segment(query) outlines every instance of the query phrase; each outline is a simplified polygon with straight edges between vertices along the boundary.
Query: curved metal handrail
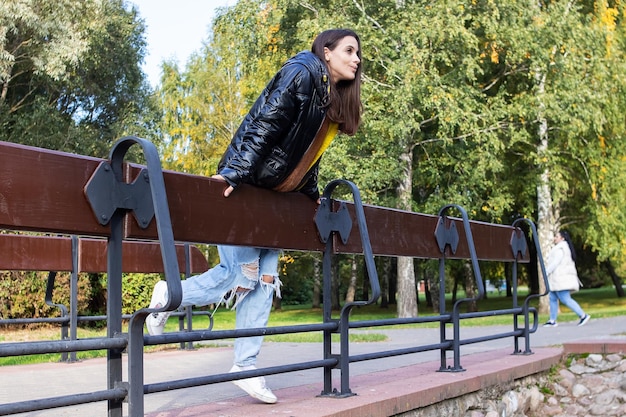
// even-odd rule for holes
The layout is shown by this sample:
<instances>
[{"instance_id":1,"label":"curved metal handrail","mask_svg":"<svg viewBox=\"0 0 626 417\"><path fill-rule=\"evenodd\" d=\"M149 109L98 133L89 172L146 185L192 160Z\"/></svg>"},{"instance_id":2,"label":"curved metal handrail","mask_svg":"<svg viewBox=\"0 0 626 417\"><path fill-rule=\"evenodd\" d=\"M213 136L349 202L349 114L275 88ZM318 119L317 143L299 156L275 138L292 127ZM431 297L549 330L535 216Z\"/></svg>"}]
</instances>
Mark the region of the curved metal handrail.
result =
<instances>
[{"instance_id":1,"label":"curved metal handrail","mask_svg":"<svg viewBox=\"0 0 626 417\"><path fill-rule=\"evenodd\" d=\"M109 299L108 307L110 311L107 329L110 338L121 331L121 267L124 213L121 209L132 211L140 227L147 228L154 215L163 262L164 274L168 289L168 301L159 309L140 309L132 315L129 323L128 364L130 382L128 397L130 415L143 415L143 329L144 321L149 313L174 310L179 307L182 300L181 280L163 174L160 159L155 145L144 139L133 136L120 138L113 146L110 153L110 162L102 162L92 178L99 185L103 184L112 188L107 199L100 195L96 186L94 191L90 189L91 179L85 191L92 204L101 224L111 223L111 235L108 241ZM132 184L127 184L124 180L123 160L129 148L136 144L141 146L147 167L141 170ZM121 351L109 354L109 386L121 382ZM121 402L116 402L108 407L121 410ZM150 196L147 195L145 183L149 184ZM116 201L110 202L111 197ZM103 211L97 211L102 207Z\"/></svg>"},{"instance_id":2,"label":"curved metal handrail","mask_svg":"<svg viewBox=\"0 0 626 417\"><path fill-rule=\"evenodd\" d=\"M535 247L546 290L541 294L531 294L526 297L523 304L524 324L524 330L525 348L522 354L528 354L532 353L530 346L529 334L537 330L538 326L538 315L536 311L533 311L533 315L534 321L532 329L530 327L529 316L529 312L535 308L530 308L530 301L537 298L547 295L549 292L549 283L547 279L546 271L537 231L535 224L528 219L522 218L514 220L512 226L517 228L520 223L527 223L531 230L532 237ZM517 339L515 339L515 349L518 353ZM516 258L519 256L519 252L515 252L514 248L514 254ZM517 326L517 321L514 322Z\"/></svg>"},{"instance_id":3,"label":"curved metal handrail","mask_svg":"<svg viewBox=\"0 0 626 417\"><path fill-rule=\"evenodd\" d=\"M459 314L460 305L468 302L477 301L483 298L485 291L477 255L468 215L466 211L459 205L453 204L448 204L440 209L438 214L440 218L439 224L444 226L448 211L453 208L457 210L461 213L466 239L469 251L476 283L478 290L478 294L474 297L470 297L457 300L453 306L452 312L453 338L454 366L445 368L445 352L442 351L442 361L440 371L452 371L456 372L464 370L460 364L460 318ZM445 258L445 249L449 246L452 252L456 253L456 248L448 242L438 240L442 256L440 263L440 275L442 272L442 263ZM442 340L446 334L442 327ZM458 236L454 242L452 243L458 243ZM441 326L446 326L443 322ZM439 291L443 291L442 287Z\"/></svg>"},{"instance_id":4,"label":"curved metal handrail","mask_svg":"<svg viewBox=\"0 0 626 417\"><path fill-rule=\"evenodd\" d=\"M346 304L342 307L339 321L340 345L341 393L331 393L335 396L348 396L353 395L350 390L349 385L349 318L351 310L356 306L372 305L380 296L380 285L377 273L363 206L358 187L348 180L338 179L332 181L325 187L318 212L316 216L316 220L322 241L326 241L330 236L330 232L338 232L345 244L351 227L351 219L336 220L332 221L330 200L333 192L340 184L348 187L352 193L357 223L361 240L364 258L372 294L368 301L354 301ZM325 369L325 395L330 395L330 369ZM330 333L325 331L325 349L330 350ZM333 226L323 225L318 216L326 215L328 222ZM337 212L347 214L344 203ZM327 252L331 249L331 245L327 245ZM320 231L325 227L325 232ZM325 320L331 318L325 316ZM342 216L338 213L337 217ZM349 225L345 224L349 221Z\"/></svg>"}]
</instances>

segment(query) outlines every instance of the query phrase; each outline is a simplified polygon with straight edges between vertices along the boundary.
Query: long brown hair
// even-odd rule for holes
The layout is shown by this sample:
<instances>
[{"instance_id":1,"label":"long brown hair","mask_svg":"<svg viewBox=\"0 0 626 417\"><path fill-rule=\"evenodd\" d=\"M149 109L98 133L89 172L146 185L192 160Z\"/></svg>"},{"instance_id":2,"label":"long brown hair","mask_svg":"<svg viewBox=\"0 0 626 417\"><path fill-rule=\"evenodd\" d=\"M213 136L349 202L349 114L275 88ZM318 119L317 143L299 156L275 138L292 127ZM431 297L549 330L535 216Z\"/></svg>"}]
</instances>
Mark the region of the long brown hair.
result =
<instances>
[{"instance_id":1,"label":"long brown hair","mask_svg":"<svg viewBox=\"0 0 626 417\"><path fill-rule=\"evenodd\" d=\"M354 80L344 80L332 85L330 93L330 103L327 115L331 120L339 124L339 130L349 135L354 135L359 127L362 109L362 105L360 97L360 91L362 67L362 63L359 63ZM348 36L352 36L357 40L358 48L357 56L361 59L361 48L360 39L356 33L349 29L330 29L319 34L315 39L310 50L325 62L324 47L334 50L342 39Z\"/></svg>"}]
</instances>

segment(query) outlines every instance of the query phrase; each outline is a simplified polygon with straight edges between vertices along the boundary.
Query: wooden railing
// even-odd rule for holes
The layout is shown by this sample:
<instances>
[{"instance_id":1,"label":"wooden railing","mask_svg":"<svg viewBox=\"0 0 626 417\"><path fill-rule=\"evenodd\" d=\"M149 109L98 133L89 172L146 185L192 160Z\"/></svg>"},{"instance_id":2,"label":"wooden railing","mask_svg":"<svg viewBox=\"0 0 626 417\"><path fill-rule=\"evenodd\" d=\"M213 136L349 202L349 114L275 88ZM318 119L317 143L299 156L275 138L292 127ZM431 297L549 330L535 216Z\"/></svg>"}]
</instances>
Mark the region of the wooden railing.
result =
<instances>
[{"instance_id":1,"label":"wooden railing","mask_svg":"<svg viewBox=\"0 0 626 417\"><path fill-rule=\"evenodd\" d=\"M527 242L537 242L533 222L519 220L512 225L499 225L469 220L463 208L453 204L443 207L438 214L427 215L362 204L358 187L349 181L336 180L326 186L319 206L303 195L279 193L243 185L227 199L222 196L224 183L211 178L162 170L156 148L143 138L127 137L117 142L106 160L0 142L0 228L15 231L29 231L81 236L88 244L94 238L106 239L106 271L108 275L107 337L83 340L12 343L0 344L0 356L107 349L108 387L100 391L0 405L0 415L99 401L107 401L109 416L122 417L122 402L127 402L130 417L144 416L144 394L216 383L242 378L316 368L324 368L324 396L342 397L353 395L350 386L350 363L430 350L441 351L441 371L461 372L460 349L462 345L511 336L514 354L531 354L529 336L537 329L537 314L528 302L537 295L527 297L521 306L517 306L517 264L529 261ZM179 242L241 245L323 253L324 307L320 323L294 326L218 331L205 330L168 333L158 336L143 335L144 318L155 310L141 309L129 317L128 334L122 332L122 272L128 271L125 258L135 241L157 245L170 299L164 309L177 309L182 298L180 260L176 246ZM220 374L144 385L143 354L146 345L301 332L323 332L324 355L319 360L229 374ZM403 256L440 260L440 316L360 322L350 320L350 311L355 306L375 303L381 294L374 256ZM441 338L438 344L354 356L349 353L349 329L426 322L439 322ZM338 317L333 317L330 298L332 274L331 261L338 254L362 254L370 286L369 298L344 305ZM512 263L512 305L510 309L462 314L460 306L485 295L479 260ZM446 312L444 263L450 259L465 259L471 262L478 291L476 298L459 300ZM514 324L510 332L489 335L471 340L461 340L459 331L462 320L487 315L512 315ZM146 161L146 167L124 163L125 153L132 145L141 147ZM23 260L19 269L28 269L30 263L40 269L44 263L33 254ZM128 352L128 380L122 379L122 351ZM351 202L332 198L338 188L352 196ZM340 352L332 352L331 334L340 334ZM332 386L332 370L341 372L341 387L337 389ZM447 352L452 352L454 364L447 366ZM20 250L18 243L5 249L10 252ZM93 253L105 254L103 249L94 249ZM522 230L530 230L531 240ZM537 247L542 269L543 260Z\"/></svg>"}]
</instances>

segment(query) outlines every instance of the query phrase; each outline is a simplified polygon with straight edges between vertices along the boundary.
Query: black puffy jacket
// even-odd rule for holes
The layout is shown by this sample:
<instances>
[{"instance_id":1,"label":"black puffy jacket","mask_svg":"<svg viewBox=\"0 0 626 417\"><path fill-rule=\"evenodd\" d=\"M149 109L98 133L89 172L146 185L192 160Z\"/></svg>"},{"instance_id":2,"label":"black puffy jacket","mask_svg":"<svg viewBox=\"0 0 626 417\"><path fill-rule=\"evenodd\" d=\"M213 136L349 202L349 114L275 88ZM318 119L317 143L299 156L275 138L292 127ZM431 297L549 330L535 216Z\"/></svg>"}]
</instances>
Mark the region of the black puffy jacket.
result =
<instances>
[{"instance_id":1,"label":"black puffy jacket","mask_svg":"<svg viewBox=\"0 0 626 417\"><path fill-rule=\"evenodd\" d=\"M290 174L314 139L323 122L329 98L329 77L325 64L313 52L303 51L288 60L267 85L242 122L218 165L218 171L233 188L244 183L271 189L279 184ZM305 175L298 189L313 199L317 199L319 195L317 180L319 160Z\"/></svg>"}]
</instances>

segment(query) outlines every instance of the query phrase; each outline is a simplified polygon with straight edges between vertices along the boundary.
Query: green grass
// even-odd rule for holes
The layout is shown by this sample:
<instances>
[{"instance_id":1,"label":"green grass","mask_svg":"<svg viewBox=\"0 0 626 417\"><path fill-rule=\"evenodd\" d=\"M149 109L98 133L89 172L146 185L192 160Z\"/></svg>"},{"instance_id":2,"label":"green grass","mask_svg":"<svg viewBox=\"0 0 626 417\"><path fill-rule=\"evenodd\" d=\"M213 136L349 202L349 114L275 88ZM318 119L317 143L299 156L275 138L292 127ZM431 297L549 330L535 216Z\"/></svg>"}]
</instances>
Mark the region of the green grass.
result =
<instances>
[{"instance_id":1,"label":"green grass","mask_svg":"<svg viewBox=\"0 0 626 417\"><path fill-rule=\"evenodd\" d=\"M0 331L0 342L16 342L46 340L60 340L60 328L53 326L23 330L13 330L8 326L4 326ZM6 357L0 358L0 366L19 365L49 362L57 362L61 360L61 354L36 354L38 355L16 356ZM77 332L80 339L106 336L106 329L102 330L87 329L79 328ZM76 354L77 359L82 360L106 356L106 350L78 352Z\"/></svg>"},{"instance_id":2,"label":"green grass","mask_svg":"<svg viewBox=\"0 0 626 417\"><path fill-rule=\"evenodd\" d=\"M626 298L617 298L614 287L604 287L596 289L586 289L575 294L574 297L584 310L595 318L602 318L626 315ZM269 323L271 327L279 326L309 324L318 324L322 322L322 310L301 306L285 306L280 310L272 312ZM47 340L59 340L60 330L57 326L17 331L5 326L0 332L0 342ZM351 313L351 321L386 319L396 317L395 305L385 309L375 305L354 308ZM267 342L318 343L323 340L320 332L274 335L266 337ZM59 361L61 357L58 353L43 355L21 356L0 358L0 366ZM478 311L488 311L511 308L512 300L504 295L495 293L478 302ZM235 327L235 312L221 307L214 315L214 330L229 330ZM463 320L462 326L511 325L512 317L507 315ZM373 328L366 331L351 331L349 341L357 343L377 342L386 340L386 336ZM106 335L106 330L79 329L78 338L102 337ZM205 315L194 316L193 326L194 330L200 330L209 326L209 318ZM579 319L568 308L563 307L559 316L559 322L575 321ZM78 359L85 359L106 356L106 351L77 352ZM420 317L435 315L422 299L418 307ZM172 316L165 327L167 332L178 331L178 319ZM147 351L178 348L177 345L146 347ZM438 323L425 323L423 324L402 325L404 327L437 327ZM527 293L521 289L517 305L522 306ZM539 315L539 323L547 321L547 314ZM538 304L538 299L530 302L535 308ZM448 298L448 312L452 308ZM339 312L334 312L333 317L338 318ZM461 292L457 298L465 297ZM338 336L333 335L335 342Z\"/></svg>"}]
</instances>

